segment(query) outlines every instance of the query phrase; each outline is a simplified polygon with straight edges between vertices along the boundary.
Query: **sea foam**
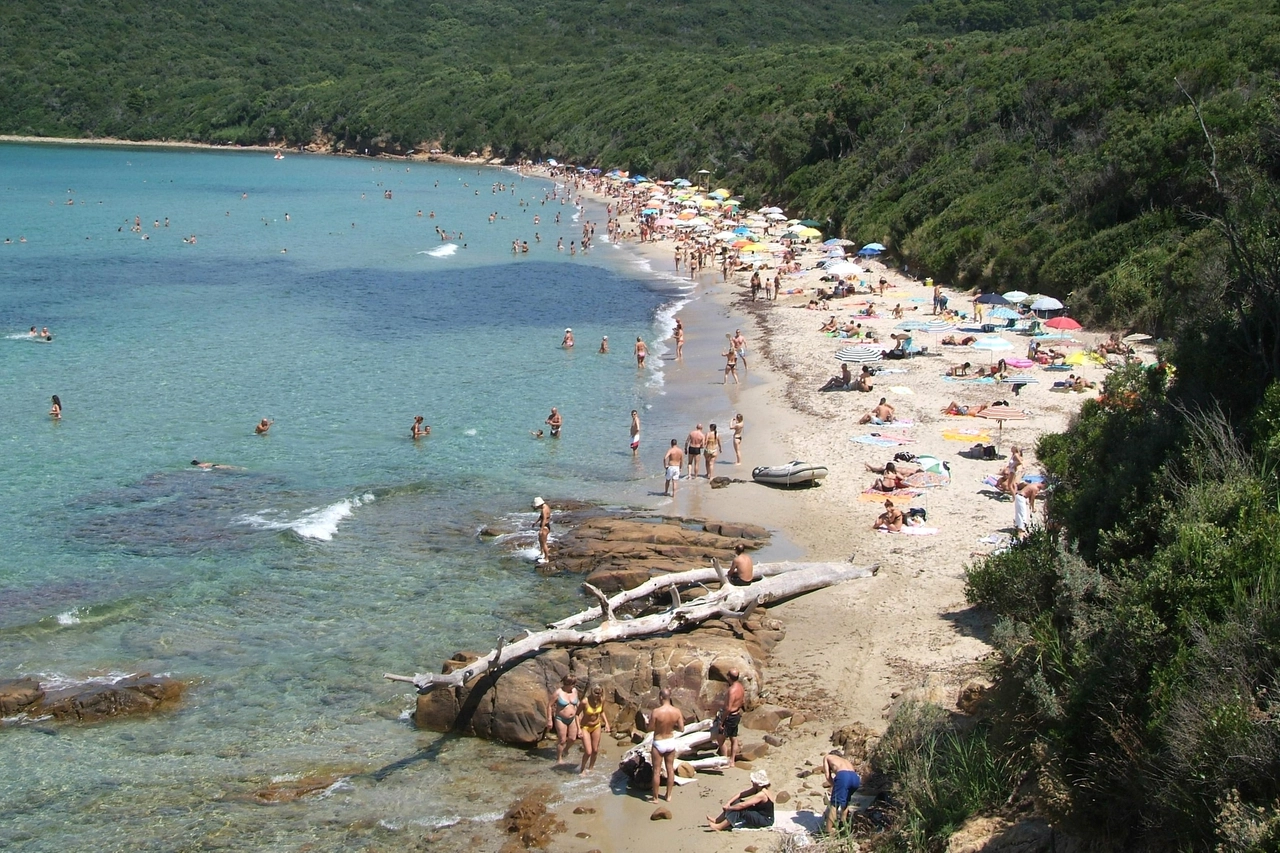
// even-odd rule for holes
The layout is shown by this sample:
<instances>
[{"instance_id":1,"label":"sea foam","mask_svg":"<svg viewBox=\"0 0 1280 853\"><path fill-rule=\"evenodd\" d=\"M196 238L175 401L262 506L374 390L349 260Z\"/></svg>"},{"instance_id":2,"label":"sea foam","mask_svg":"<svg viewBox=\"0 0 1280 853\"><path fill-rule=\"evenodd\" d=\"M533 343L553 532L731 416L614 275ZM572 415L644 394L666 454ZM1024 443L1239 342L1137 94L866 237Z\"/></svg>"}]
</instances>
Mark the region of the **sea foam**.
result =
<instances>
[{"instance_id":1,"label":"sea foam","mask_svg":"<svg viewBox=\"0 0 1280 853\"><path fill-rule=\"evenodd\" d=\"M260 530L290 531L299 538L318 541L328 541L332 539L340 523L353 514L356 508L371 502L375 499L373 494L367 493L361 496L344 499L327 506L307 510L300 517L293 519L268 517L264 512L239 517L236 521Z\"/></svg>"},{"instance_id":2,"label":"sea foam","mask_svg":"<svg viewBox=\"0 0 1280 853\"><path fill-rule=\"evenodd\" d=\"M417 254L423 254L439 258L449 257L455 254L459 248L457 244L451 243L447 243L432 250L426 250L418 252Z\"/></svg>"}]
</instances>

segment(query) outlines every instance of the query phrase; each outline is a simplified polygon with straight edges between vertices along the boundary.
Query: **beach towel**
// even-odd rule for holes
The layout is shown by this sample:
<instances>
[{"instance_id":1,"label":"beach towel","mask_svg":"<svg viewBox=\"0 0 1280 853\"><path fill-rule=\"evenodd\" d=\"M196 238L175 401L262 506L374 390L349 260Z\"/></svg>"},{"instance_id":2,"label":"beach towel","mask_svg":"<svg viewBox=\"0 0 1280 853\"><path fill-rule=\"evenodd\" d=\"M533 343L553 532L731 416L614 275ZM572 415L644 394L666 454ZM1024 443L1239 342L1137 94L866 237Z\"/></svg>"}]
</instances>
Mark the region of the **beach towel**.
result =
<instances>
[{"instance_id":1,"label":"beach towel","mask_svg":"<svg viewBox=\"0 0 1280 853\"><path fill-rule=\"evenodd\" d=\"M889 426L907 428L914 426L914 421L910 419L896 419L886 424L878 424L870 423L865 426L881 427L879 426Z\"/></svg>"},{"instance_id":2,"label":"beach towel","mask_svg":"<svg viewBox=\"0 0 1280 853\"><path fill-rule=\"evenodd\" d=\"M877 528L877 532L886 533L894 532L909 535L934 535L940 532L938 528L924 527L907 525L898 531L891 531L881 528Z\"/></svg>"},{"instance_id":3,"label":"beach towel","mask_svg":"<svg viewBox=\"0 0 1280 853\"><path fill-rule=\"evenodd\" d=\"M881 502L886 499L899 498L912 498L917 497L923 494L923 490L914 488L896 490L889 492L869 488L863 491L859 496L858 501L872 503Z\"/></svg>"},{"instance_id":4,"label":"beach towel","mask_svg":"<svg viewBox=\"0 0 1280 853\"><path fill-rule=\"evenodd\" d=\"M903 374L907 373L907 370L903 368L880 368L875 371L875 375L880 376L896 374Z\"/></svg>"},{"instance_id":5,"label":"beach towel","mask_svg":"<svg viewBox=\"0 0 1280 853\"><path fill-rule=\"evenodd\" d=\"M909 443L908 441L895 439L874 435L861 435L851 437L850 441L881 447L889 447Z\"/></svg>"},{"instance_id":6,"label":"beach towel","mask_svg":"<svg viewBox=\"0 0 1280 853\"><path fill-rule=\"evenodd\" d=\"M988 443L992 440L988 432L973 430L962 430L950 429L943 431L942 436L945 440L968 442Z\"/></svg>"},{"instance_id":7,"label":"beach towel","mask_svg":"<svg viewBox=\"0 0 1280 853\"><path fill-rule=\"evenodd\" d=\"M773 825L768 827L745 827L734 829L733 833L764 831L773 831L795 836L796 846L807 847L812 841L807 836L818 833L824 828L824 814L808 810L794 811L787 811L775 808ZM854 807L852 797L850 807Z\"/></svg>"},{"instance_id":8,"label":"beach towel","mask_svg":"<svg viewBox=\"0 0 1280 853\"><path fill-rule=\"evenodd\" d=\"M943 380L947 382L957 382L979 384L995 384L995 379L989 376L977 377L965 377L943 376Z\"/></svg>"},{"instance_id":9,"label":"beach towel","mask_svg":"<svg viewBox=\"0 0 1280 853\"><path fill-rule=\"evenodd\" d=\"M893 393L901 395L914 395L914 391L910 388L905 386L892 386L888 389Z\"/></svg>"}]
</instances>

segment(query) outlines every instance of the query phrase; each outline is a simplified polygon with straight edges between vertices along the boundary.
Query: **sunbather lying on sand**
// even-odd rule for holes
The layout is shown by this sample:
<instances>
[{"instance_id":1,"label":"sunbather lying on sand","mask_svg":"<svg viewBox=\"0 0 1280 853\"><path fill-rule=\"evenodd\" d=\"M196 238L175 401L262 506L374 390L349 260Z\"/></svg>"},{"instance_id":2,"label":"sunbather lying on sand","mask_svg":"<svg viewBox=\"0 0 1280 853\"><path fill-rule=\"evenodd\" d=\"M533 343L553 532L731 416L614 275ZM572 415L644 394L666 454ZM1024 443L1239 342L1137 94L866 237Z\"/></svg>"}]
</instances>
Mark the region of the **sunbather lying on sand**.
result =
<instances>
[{"instance_id":1,"label":"sunbather lying on sand","mask_svg":"<svg viewBox=\"0 0 1280 853\"><path fill-rule=\"evenodd\" d=\"M882 475L887 473L891 475L895 473L900 477L904 478L909 476L922 470L920 466L913 462L898 461L896 459L879 466L874 466L870 464L864 463L864 466L869 472Z\"/></svg>"},{"instance_id":2,"label":"sunbather lying on sand","mask_svg":"<svg viewBox=\"0 0 1280 853\"><path fill-rule=\"evenodd\" d=\"M970 335L965 336L959 340L953 335L948 335L941 340L941 345L954 346L967 346L977 341L976 336Z\"/></svg>"},{"instance_id":3,"label":"sunbather lying on sand","mask_svg":"<svg viewBox=\"0 0 1280 853\"><path fill-rule=\"evenodd\" d=\"M952 400L942 411L943 415L962 416L975 416L980 412L990 407L989 404L976 404L971 406L961 405Z\"/></svg>"}]
</instances>

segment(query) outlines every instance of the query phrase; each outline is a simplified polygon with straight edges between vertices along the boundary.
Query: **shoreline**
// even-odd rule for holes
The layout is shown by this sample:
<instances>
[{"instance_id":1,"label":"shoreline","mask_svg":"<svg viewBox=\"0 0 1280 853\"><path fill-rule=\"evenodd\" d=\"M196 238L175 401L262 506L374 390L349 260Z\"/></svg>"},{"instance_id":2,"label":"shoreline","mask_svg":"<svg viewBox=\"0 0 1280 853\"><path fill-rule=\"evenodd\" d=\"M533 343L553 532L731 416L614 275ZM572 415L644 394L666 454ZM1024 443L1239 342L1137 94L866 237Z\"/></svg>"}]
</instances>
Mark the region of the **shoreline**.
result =
<instances>
[{"instance_id":1,"label":"shoreline","mask_svg":"<svg viewBox=\"0 0 1280 853\"><path fill-rule=\"evenodd\" d=\"M727 402L747 417L742 466L734 466L729 446L715 472L748 481L712 491L706 481L682 482L678 497L662 511L764 525L797 548L803 560L846 560L881 566L877 576L769 608L787 632L770 657L762 699L800 712L807 720L799 727L780 726L767 755L753 764L768 771L776 791L790 794L785 808L823 812L821 783L800 778L831 749L833 733L852 726L875 737L882 734L895 707L909 697L955 708L960 690L972 683L984 688L989 620L964 601L965 572L969 562L991 549L979 539L1011 528L1013 504L984 493L982 481L1002 465L958 456L971 443L948 441L939 434L954 428L996 430L990 421L944 417L940 411L952 398L963 403L1007 399L1033 413L1028 421L1009 422L1000 431L1002 453L1014 443L1025 445L1028 470L1035 471L1034 442L1040 433L1062 431L1083 397L1050 393L1047 380L1011 397L1008 385L979 387L945 381L941 374L948 364L972 358L966 349L882 365L907 374L879 377L874 393L815 391L839 365L830 356L842 344L815 331L828 314L846 315L867 298L859 295L833 301L829 312L803 309L822 271L807 269L786 279L786 286L803 291L769 303L747 302L746 274L732 274L726 283L714 269L702 273L691 301L677 312L686 325L685 365L667 375L669 389L688 381L687 373L719 370L724 360L709 360L721 330L699 328L720 321L747 334L749 367L743 385L709 393L700 410ZM595 812L579 815L555 808L568 829L552 841L552 853L579 853L590 846L606 853L641 853L654 845L700 851L737 851L745 843L772 844L778 836L701 832L708 811L748 786L745 769L701 774L667 803L673 819L650 822L655 804L610 793L587 803ZM938 535L921 537L875 533L869 528L880 507L859 499L873 477L862 465L891 459L895 449L936 455L952 466L951 484L918 497ZM915 425L907 447L881 448L849 441L870 431L856 421L883 393ZM750 468L792 459L826 463L831 474L820 488L792 491L769 489L750 482ZM911 316L928 319L929 289L899 272L872 261L864 278L886 277L890 292L874 301L910 305ZM625 242L621 248L647 258L655 271L670 260L674 240L651 243ZM885 339L896 321L866 321ZM970 295L944 287L953 304L966 305ZM583 196L601 204L617 202L584 189ZM762 733L744 730L744 743L760 742ZM1095 344L1102 335L1077 331L1076 336ZM602 767L612 767L611 750L602 753ZM1079 370L1100 381L1100 367ZM703 837L695 841L686 834L696 828Z\"/></svg>"}]
</instances>

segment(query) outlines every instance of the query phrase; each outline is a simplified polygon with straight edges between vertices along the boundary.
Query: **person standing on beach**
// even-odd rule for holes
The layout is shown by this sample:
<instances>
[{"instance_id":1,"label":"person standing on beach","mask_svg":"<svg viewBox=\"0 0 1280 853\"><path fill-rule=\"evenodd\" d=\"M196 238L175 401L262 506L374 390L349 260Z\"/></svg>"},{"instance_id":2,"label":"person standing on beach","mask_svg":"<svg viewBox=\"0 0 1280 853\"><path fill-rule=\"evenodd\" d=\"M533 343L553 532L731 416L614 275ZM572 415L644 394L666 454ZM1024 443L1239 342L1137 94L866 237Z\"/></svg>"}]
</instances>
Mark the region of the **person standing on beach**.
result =
<instances>
[{"instance_id":1,"label":"person standing on beach","mask_svg":"<svg viewBox=\"0 0 1280 853\"><path fill-rule=\"evenodd\" d=\"M746 339L742 334L740 329L734 331L735 332L732 338L732 346L742 364L744 370L748 368L745 351L746 349Z\"/></svg>"},{"instance_id":2,"label":"person standing on beach","mask_svg":"<svg viewBox=\"0 0 1280 853\"><path fill-rule=\"evenodd\" d=\"M709 482L714 476L715 458L721 453L722 448L715 423L711 423L706 435L703 453L706 475Z\"/></svg>"},{"instance_id":3,"label":"person standing on beach","mask_svg":"<svg viewBox=\"0 0 1280 853\"><path fill-rule=\"evenodd\" d=\"M1025 483L1014 496L1014 526L1017 539L1025 539L1028 535L1034 512L1036 499L1042 490L1042 485L1038 483Z\"/></svg>"},{"instance_id":4,"label":"person standing on beach","mask_svg":"<svg viewBox=\"0 0 1280 853\"><path fill-rule=\"evenodd\" d=\"M735 667L726 673L729 685L718 718L719 723L715 737L719 753L728 758L728 767L735 766L739 748L739 727L745 703L745 689L741 682L739 672Z\"/></svg>"},{"instance_id":5,"label":"person standing on beach","mask_svg":"<svg viewBox=\"0 0 1280 853\"><path fill-rule=\"evenodd\" d=\"M652 713L653 738L651 747L652 781L652 801L658 800L662 775L666 776L666 795L664 799L669 802L673 791L675 774L674 765L679 746L676 738L683 732L684 726L683 714L671 704L671 689L664 687L659 694L660 704Z\"/></svg>"},{"instance_id":6,"label":"person standing on beach","mask_svg":"<svg viewBox=\"0 0 1280 853\"><path fill-rule=\"evenodd\" d=\"M689 471L688 477L692 479L697 477L698 459L702 453L706 438L702 430L702 426L699 422L687 436L685 446L685 453L688 459Z\"/></svg>"},{"instance_id":7,"label":"person standing on beach","mask_svg":"<svg viewBox=\"0 0 1280 853\"><path fill-rule=\"evenodd\" d=\"M672 438L669 449L664 456L664 470L665 478L664 495L675 496L677 485L685 455L678 445L677 439Z\"/></svg>"},{"instance_id":8,"label":"person standing on beach","mask_svg":"<svg viewBox=\"0 0 1280 853\"><path fill-rule=\"evenodd\" d=\"M735 465L741 465L741 449L744 427L744 419L742 413L737 413L731 421L730 427L732 434L732 442L735 453Z\"/></svg>"},{"instance_id":9,"label":"person standing on beach","mask_svg":"<svg viewBox=\"0 0 1280 853\"><path fill-rule=\"evenodd\" d=\"M552 407L550 414L544 422L550 427L550 436L557 439L560 435L562 424L562 417L556 407Z\"/></svg>"},{"instance_id":10,"label":"person standing on beach","mask_svg":"<svg viewBox=\"0 0 1280 853\"><path fill-rule=\"evenodd\" d=\"M724 370L724 379L722 384L726 384L730 374L734 378L735 384L739 384L736 368L738 359L737 353L734 348L732 341L730 339L728 350L722 354L726 359L726 364Z\"/></svg>"},{"instance_id":11,"label":"person standing on beach","mask_svg":"<svg viewBox=\"0 0 1280 853\"><path fill-rule=\"evenodd\" d=\"M551 522L551 511L549 505L539 496L533 499L533 508L539 512L538 529L538 536L540 551L539 564L545 564L550 561L548 547Z\"/></svg>"},{"instance_id":12,"label":"person standing on beach","mask_svg":"<svg viewBox=\"0 0 1280 853\"><path fill-rule=\"evenodd\" d=\"M640 418L637 410L631 410L630 437L630 445L634 459L638 454L638 449L640 441Z\"/></svg>"},{"instance_id":13,"label":"person standing on beach","mask_svg":"<svg viewBox=\"0 0 1280 853\"><path fill-rule=\"evenodd\" d=\"M647 347L640 336L637 336L636 342L634 350L638 368L644 368L647 353Z\"/></svg>"},{"instance_id":14,"label":"person standing on beach","mask_svg":"<svg viewBox=\"0 0 1280 853\"><path fill-rule=\"evenodd\" d=\"M673 335L676 345L676 359L681 361L685 337L682 322L677 318Z\"/></svg>"}]
</instances>

